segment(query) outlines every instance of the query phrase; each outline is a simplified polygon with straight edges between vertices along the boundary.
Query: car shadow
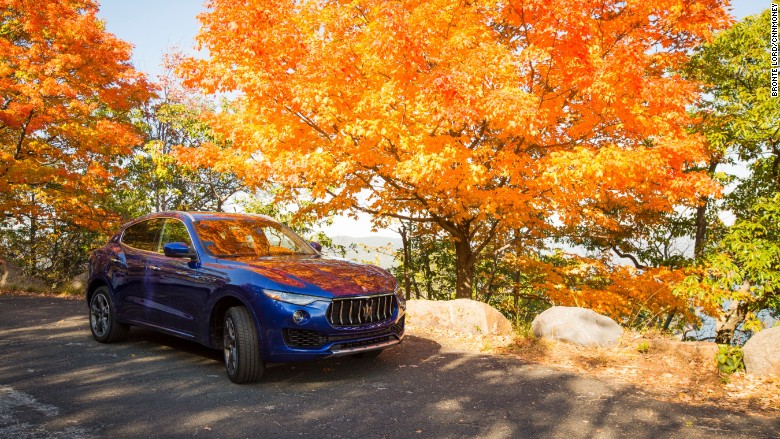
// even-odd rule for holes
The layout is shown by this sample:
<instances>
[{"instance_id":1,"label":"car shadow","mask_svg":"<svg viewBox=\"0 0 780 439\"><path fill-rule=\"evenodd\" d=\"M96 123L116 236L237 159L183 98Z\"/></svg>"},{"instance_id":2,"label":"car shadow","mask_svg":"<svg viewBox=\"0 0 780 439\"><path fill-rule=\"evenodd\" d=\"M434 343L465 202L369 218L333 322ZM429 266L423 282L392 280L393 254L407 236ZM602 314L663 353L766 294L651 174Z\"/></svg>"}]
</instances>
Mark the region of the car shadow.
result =
<instances>
[{"instance_id":1,"label":"car shadow","mask_svg":"<svg viewBox=\"0 0 780 439\"><path fill-rule=\"evenodd\" d=\"M220 362L223 361L222 351L209 348L196 342L157 332L144 328L132 327L128 338L127 343L135 343L162 346L181 352Z\"/></svg>"},{"instance_id":2,"label":"car shadow","mask_svg":"<svg viewBox=\"0 0 780 439\"><path fill-rule=\"evenodd\" d=\"M375 378L377 374L385 374L393 370L399 370L405 367L416 367L415 364L421 362L440 352L442 345L430 339L407 335L401 344L387 349L379 356L374 358L361 358L353 356L343 356L291 363L268 363L261 383L304 382L318 382L360 378L360 374L365 374L365 378ZM208 348L196 342L142 328L132 327L126 345L134 345L138 348L148 348L152 351L158 351L160 347L171 349L171 353L182 353L222 365L223 355L221 350Z\"/></svg>"}]
</instances>

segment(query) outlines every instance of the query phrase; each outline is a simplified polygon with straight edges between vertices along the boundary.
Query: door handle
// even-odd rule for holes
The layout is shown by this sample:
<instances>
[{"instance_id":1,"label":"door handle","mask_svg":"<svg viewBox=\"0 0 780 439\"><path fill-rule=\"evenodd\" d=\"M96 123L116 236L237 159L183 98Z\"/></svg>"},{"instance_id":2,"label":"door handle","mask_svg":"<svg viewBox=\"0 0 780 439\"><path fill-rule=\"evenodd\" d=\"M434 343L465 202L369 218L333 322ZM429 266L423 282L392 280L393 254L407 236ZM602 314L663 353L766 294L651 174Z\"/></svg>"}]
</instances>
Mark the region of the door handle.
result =
<instances>
[{"instance_id":1,"label":"door handle","mask_svg":"<svg viewBox=\"0 0 780 439\"><path fill-rule=\"evenodd\" d=\"M127 267L126 263L122 260L116 257L114 257L110 259L110 262L125 268Z\"/></svg>"},{"instance_id":2,"label":"door handle","mask_svg":"<svg viewBox=\"0 0 780 439\"><path fill-rule=\"evenodd\" d=\"M158 266L150 266L151 269L155 271L159 271L160 269L160 267Z\"/></svg>"}]
</instances>

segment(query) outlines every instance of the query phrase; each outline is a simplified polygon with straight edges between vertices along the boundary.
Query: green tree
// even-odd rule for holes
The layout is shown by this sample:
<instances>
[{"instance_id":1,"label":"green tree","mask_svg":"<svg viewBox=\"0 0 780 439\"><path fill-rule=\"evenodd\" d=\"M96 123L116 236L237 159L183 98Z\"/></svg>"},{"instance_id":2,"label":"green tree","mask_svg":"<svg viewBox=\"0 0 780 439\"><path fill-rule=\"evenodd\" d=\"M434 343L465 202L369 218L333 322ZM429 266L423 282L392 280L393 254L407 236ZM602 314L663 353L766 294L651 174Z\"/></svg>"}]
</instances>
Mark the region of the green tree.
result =
<instances>
[{"instance_id":1,"label":"green tree","mask_svg":"<svg viewBox=\"0 0 780 439\"><path fill-rule=\"evenodd\" d=\"M743 323L750 312L755 312L768 308L780 313L780 226L780 192L773 197L758 200L750 211L744 214L728 231L724 237L707 256L702 267L704 274L700 277L687 278L688 286L699 293L704 304L721 312L717 313L718 323L716 342L721 344L730 343L738 326ZM726 310L721 310L724 302L728 304Z\"/></svg>"},{"instance_id":2,"label":"green tree","mask_svg":"<svg viewBox=\"0 0 780 439\"><path fill-rule=\"evenodd\" d=\"M687 71L688 76L706 84L696 111L701 120L699 130L708 139L711 153L707 171L728 185L731 190L718 205L713 199L704 199L696 212L695 253L700 260L701 274L689 277L681 289L699 296L702 302L717 319L716 340L720 343L731 343L734 332L750 313L766 307L777 307L776 291L778 287L777 262L778 194L780 190L780 100L770 96L770 42L767 34L770 24L769 9L760 14L746 18L729 29L718 34L713 42L703 45L692 58ZM727 228L716 219L718 212L728 212L735 217L734 226ZM744 167L746 175L730 174L719 171L722 165L736 165Z\"/></svg>"},{"instance_id":3,"label":"green tree","mask_svg":"<svg viewBox=\"0 0 780 439\"><path fill-rule=\"evenodd\" d=\"M245 190L244 183L231 172L197 165L180 160L178 151L182 149L197 148L205 144L230 144L216 137L201 115L205 111L213 111L216 105L196 98L188 94L167 74L159 80L159 97L145 106L137 121L146 134L146 142L135 150L126 167L127 173L116 189L117 210L122 211L125 217L134 217L153 212L172 210L224 211L227 202L237 194Z\"/></svg>"},{"instance_id":4,"label":"green tree","mask_svg":"<svg viewBox=\"0 0 780 439\"><path fill-rule=\"evenodd\" d=\"M770 26L770 13L768 9L760 14L746 18L729 29L718 34L713 42L703 45L692 58L687 70L687 75L705 84L696 113L702 121L698 126L701 133L705 135L710 146L709 172L727 184L735 184L736 188L725 199L725 208L730 209L737 218L750 214L750 206L760 198L770 196L780 189L780 100L770 96L770 50L767 32ZM701 257L705 249L708 224L706 213L708 206L715 207L712 200L702 200L696 219L696 255ZM746 178L717 172L720 166L744 163L750 172Z\"/></svg>"}]
</instances>

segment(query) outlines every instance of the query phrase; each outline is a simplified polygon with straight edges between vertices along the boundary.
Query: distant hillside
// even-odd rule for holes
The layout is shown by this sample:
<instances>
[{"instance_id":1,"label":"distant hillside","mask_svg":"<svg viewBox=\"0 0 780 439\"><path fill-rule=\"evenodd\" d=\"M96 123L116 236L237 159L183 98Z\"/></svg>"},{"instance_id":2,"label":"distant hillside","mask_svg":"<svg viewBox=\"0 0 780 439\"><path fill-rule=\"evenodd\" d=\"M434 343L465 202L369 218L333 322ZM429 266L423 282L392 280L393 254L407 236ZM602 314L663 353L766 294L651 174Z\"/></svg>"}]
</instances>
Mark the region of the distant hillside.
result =
<instances>
[{"instance_id":1,"label":"distant hillside","mask_svg":"<svg viewBox=\"0 0 780 439\"><path fill-rule=\"evenodd\" d=\"M383 268L388 269L398 264L394 257L396 251L402 248L402 242L400 238L380 237L375 236L369 237L358 237L336 236L332 238L335 245L339 245L345 247L347 253L343 256L336 253L330 248L323 248L323 253L329 257L341 257L359 262L377 265Z\"/></svg>"}]
</instances>

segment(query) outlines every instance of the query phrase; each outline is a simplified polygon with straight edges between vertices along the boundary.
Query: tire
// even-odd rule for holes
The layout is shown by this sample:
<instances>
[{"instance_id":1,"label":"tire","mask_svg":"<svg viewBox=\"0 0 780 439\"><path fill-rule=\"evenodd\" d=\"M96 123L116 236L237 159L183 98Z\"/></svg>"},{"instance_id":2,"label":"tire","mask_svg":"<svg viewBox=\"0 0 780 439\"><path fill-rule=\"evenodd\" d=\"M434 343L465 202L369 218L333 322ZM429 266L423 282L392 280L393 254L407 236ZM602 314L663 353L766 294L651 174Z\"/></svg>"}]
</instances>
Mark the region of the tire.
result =
<instances>
[{"instance_id":1,"label":"tire","mask_svg":"<svg viewBox=\"0 0 780 439\"><path fill-rule=\"evenodd\" d=\"M129 325L121 323L116 320L116 311L109 290L107 286L102 286L95 290L90 300L89 307L89 312L90 328L93 336L98 342L105 343L109 343L126 340L129 333Z\"/></svg>"},{"instance_id":2,"label":"tire","mask_svg":"<svg viewBox=\"0 0 780 439\"><path fill-rule=\"evenodd\" d=\"M354 354L353 353L353 357L357 358L366 359L372 359L378 357L383 351L383 349L376 349L378 350L374 350L362 352Z\"/></svg>"},{"instance_id":3,"label":"tire","mask_svg":"<svg viewBox=\"0 0 780 439\"><path fill-rule=\"evenodd\" d=\"M265 366L260 357L258 338L252 317L246 308L238 306L229 308L225 314L223 330L223 348L226 370L228 377L233 383L240 384L256 382L261 378L264 372Z\"/></svg>"}]
</instances>

